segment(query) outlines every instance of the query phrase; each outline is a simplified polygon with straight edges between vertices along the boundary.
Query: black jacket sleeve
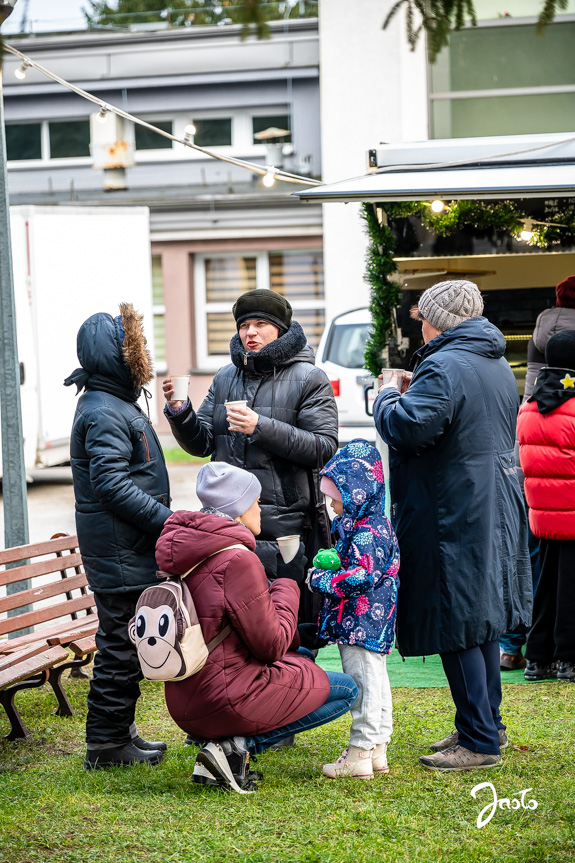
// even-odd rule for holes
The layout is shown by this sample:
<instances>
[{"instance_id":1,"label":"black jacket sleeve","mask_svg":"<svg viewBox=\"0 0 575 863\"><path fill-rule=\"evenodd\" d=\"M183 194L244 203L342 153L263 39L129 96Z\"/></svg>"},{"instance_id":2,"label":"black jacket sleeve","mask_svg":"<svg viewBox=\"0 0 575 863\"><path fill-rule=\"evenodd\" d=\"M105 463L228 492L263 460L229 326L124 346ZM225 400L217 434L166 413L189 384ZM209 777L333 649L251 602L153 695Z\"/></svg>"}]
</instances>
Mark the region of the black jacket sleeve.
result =
<instances>
[{"instance_id":1,"label":"black jacket sleeve","mask_svg":"<svg viewBox=\"0 0 575 863\"><path fill-rule=\"evenodd\" d=\"M306 467L315 467L317 462L316 437L320 440L324 464L336 453L338 442L338 419L337 408L330 383L323 371L314 367L306 382L297 417L297 426L269 417L260 416L256 429L250 437L250 442L271 453Z\"/></svg>"}]
</instances>

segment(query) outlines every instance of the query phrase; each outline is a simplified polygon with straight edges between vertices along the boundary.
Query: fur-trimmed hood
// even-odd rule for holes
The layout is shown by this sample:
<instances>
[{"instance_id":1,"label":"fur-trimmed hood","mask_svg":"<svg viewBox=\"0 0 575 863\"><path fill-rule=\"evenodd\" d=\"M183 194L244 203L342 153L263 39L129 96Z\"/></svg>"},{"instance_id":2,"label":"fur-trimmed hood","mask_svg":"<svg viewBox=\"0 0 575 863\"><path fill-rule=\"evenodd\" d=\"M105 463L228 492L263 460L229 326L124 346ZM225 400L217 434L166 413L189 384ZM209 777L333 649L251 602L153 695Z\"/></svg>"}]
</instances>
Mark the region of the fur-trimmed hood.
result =
<instances>
[{"instance_id":1,"label":"fur-trimmed hood","mask_svg":"<svg viewBox=\"0 0 575 863\"><path fill-rule=\"evenodd\" d=\"M240 338L239 334L234 335L230 342L230 354L232 362L239 370L254 374L263 374L272 372L274 368L285 366L297 361L308 362L315 365L315 356L312 348L308 345L304 331L298 322L292 321L291 325L287 332L265 346L258 352L246 352Z\"/></svg>"},{"instance_id":2,"label":"fur-trimmed hood","mask_svg":"<svg viewBox=\"0 0 575 863\"><path fill-rule=\"evenodd\" d=\"M124 360L130 372L135 388L139 390L153 379L154 373L152 359L143 330L143 316L136 311L132 304L122 302L119 307L120 311L121 325L123 332L123 345L122 345Z\"/></svg>"},{"instance_id":3,"label":"fur-trimmed hood","mask_svg":"<svg viewBox=\"0 0 575 863\"><path fill-rule=\"evenodd\" d=\"M100 389L132 399L137 399L143 386L151 381L154 374L151 356L148 349L142 326L143 317L128 303L120 303L120 315L114 317L106 313L96 313L89 318L81 325L77 338L77 352L81 368L75 370L64 382L67 386L75 383L79 391L83 389Z\"/></svg>"}]
</instances>

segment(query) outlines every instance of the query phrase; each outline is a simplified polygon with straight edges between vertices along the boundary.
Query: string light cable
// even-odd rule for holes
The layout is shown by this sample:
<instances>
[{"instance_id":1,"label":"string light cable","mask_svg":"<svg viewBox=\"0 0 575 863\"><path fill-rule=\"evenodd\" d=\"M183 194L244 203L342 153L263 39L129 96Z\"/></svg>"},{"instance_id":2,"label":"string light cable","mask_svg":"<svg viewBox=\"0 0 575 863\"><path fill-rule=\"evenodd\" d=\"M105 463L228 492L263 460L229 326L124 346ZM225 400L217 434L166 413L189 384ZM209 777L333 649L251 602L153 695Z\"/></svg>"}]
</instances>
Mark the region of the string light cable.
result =
<instances>
[{"instance_id":1,"label":"string light cable","mask_svg":"<svg viewBox=\"0 0 575 863\"><path fill-rule=\"evenodd\" d=\"M76 86L43 66L10 45L4 43L4 50L20 58L22 62L21 68L33 68L50 79L58 83L99 107L99 119L104 120L108 113L114 114L152 131L170 140L197 151L208 157L245 169L253 173L261 175L266 181L265 185L273 185L269 179L309 186L321 186L322 182L270 166L261 166L255 163L211 151L194 143L190 126L183 139L179 138L123 110Z\"/></svg>"}]
</instances>

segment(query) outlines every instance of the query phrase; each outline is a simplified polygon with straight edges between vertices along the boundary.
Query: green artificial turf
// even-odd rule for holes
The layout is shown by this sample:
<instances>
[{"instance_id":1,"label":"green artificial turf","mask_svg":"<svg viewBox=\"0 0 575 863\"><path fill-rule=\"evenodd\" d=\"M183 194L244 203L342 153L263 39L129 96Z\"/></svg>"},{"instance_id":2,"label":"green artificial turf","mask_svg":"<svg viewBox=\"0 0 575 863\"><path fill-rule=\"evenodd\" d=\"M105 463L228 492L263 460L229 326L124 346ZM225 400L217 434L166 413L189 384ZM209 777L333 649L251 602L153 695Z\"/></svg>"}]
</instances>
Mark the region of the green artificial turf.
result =
<instances>
[{"instance_id":1,"label":"green artificial turf","mask_svg":"<svg viewBox=\"0 0 575 863\"><path fill-rule=\"evenodd\" d=\"M183 746L184 735L167 716L161 685L143 682L137 717L140 732L149 739L166 739L170 749L161 765L86 772L83 768L87 680L63 681L77 712L71 719L54 716L55 699L48 687L17 693L16 700L33 735L30 740L0 744L0 862L5 863L253 863L362 863L368 861L423 863L531 863L569 860L575 856L575 822L573 813L575 710L575 686L558 682L503 686L503 711L511 743L499 769L440 775L420 768L417 756L428 751L428 744L453 730L453 708L447 688L394 688L394 736L389 750L390 774L368 782L351 779L331 781L322 777L320 765L337 757L347 740L349 716L298 737L295 748L259 755L257 766L266 776L256 794L243 797L230 792L190 784L196 749ZM479 813L493 797L487 788L471 796L475 784L491 781L499 797L515 799L522 789L531 789L525 797L537 801L537 809L499 808L485 828L476 827ZM0 734L7 731L6 719L0 714Z\"/></svg>"},{"instance_id":2,"label":"green artificial turf","mask_svg":"<svg viewBox=\"0 0 575 863\"><path fill-rule=\"evenodd\" d=\"M427 688L428 687L447 687L447 680L443 671L441 660L438 655L426 657L424 662L422 657L410 657L403 659L395 648L387 658L387 667L391 685L393 687ZM342 671L341 662L338 647L334 644L319 650L316 662L325 670ZM526 683L522 671L503 671L501 676L504 683Z\"/></svg>"}]
</instances>

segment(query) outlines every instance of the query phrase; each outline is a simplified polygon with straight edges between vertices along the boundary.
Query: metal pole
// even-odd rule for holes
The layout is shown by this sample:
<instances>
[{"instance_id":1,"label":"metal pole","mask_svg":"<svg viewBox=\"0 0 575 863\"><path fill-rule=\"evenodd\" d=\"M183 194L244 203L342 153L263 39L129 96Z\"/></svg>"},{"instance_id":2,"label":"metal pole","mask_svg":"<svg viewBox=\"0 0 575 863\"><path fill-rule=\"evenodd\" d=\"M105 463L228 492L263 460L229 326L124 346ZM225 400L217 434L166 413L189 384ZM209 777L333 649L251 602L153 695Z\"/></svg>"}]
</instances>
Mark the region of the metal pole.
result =
<instances>
[{"instance_id":1,"label":"metal pole","mask_svg":"<svg viewBox=\"0 0 575 863\"><path fill-rule=\"evenodd\" d=\"M29 540L26 479L24 456L20 392L20 375L18 355L11 245L10 218L7 185L6 151L2 81L2 72L0 68L0 412L2 444L2 487L4 506L4 536L6 548L27 544ZM28 580L7 586L7 593L13 593L30 587ZM0 24L11 13L11 4L0 4Z\"/></svg>"}]
</instances>

